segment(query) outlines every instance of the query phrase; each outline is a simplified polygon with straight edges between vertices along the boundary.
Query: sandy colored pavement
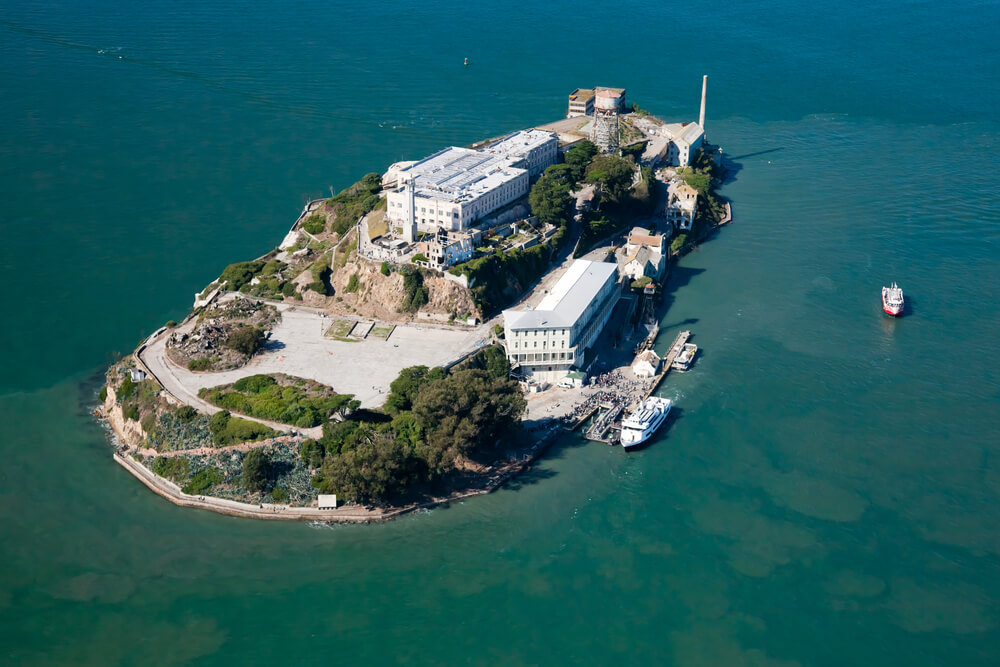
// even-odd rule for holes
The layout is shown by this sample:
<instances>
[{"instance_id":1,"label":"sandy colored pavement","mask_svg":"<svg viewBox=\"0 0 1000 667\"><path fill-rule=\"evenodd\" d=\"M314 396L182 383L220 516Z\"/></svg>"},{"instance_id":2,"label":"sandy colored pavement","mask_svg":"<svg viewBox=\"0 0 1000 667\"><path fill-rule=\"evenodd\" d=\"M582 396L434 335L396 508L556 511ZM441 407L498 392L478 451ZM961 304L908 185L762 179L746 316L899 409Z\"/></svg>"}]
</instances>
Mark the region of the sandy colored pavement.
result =
<instances>
[{"instance_id":1,"label":"sandy colored pavement","mask_svg":"<svg viewBox=\"0 0 1000 667\"><path fill-rule=\"evenodd\" d=\"M364 407L379 407L384 401L390 384L403 368L416 365L445 365L484 344L490 334L487 326L472 328L425 324L397 325L388 339L372 337L354 343L334 340L322 336L333 320L316 309L281 304L282 320L274 329L265 349L241 369L212 373L195 373L179 366L168 359L165 352L165 342L170 332L165 332L150 342L141 354L141 359L174 396L204 412L212 413L219 410L197 397L198 389L230 383L248 375L279 373L311 379L330 386L337 392L354 394ZM185 332L195 326L193 319L179 329ZM308 435L310 429L298 429Z\"/></svg>"}]
</instances>

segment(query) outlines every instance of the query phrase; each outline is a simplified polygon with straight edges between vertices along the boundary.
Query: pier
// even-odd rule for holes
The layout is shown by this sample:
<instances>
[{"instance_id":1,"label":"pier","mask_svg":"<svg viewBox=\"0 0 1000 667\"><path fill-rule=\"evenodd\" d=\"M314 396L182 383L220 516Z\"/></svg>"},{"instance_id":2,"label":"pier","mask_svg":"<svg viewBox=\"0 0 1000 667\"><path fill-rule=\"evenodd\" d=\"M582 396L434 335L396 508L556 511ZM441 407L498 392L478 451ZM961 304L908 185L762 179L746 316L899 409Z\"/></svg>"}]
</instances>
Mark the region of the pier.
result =
<instances>
[{"instance_id":1,"label":"pier","mask_svg":"<svg viewBox=\"0 0 1000 667\"><path fill-rule=\"evenodd\" d=\"M677 336L667 354L662 361L663 365L661 372L653 380L649 388L643 396L642 400L648 399L658 387L669 372L676 357L680 354L691 335L691 331L682 331Z\"/></svg>"}]
</instances>

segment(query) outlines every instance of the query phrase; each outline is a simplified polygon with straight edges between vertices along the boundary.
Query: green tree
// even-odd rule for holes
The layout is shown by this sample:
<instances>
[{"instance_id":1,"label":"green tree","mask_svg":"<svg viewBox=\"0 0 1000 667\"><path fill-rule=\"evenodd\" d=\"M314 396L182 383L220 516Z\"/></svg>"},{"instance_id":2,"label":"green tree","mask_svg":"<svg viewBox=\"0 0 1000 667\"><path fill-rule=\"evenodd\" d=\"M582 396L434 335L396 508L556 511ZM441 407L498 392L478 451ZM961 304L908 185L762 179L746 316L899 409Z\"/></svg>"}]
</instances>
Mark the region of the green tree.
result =
<instances>
[{"instance_id":1,"label":"green tree","mask_svg":"<svg viewBox=\"0 0 1000 667\"><path fill-rule=\"evenodd\" d=\"M599 152L598 147L592 142L588 140L583 140L568 150L565 155L565 163L573 168L574 183L579 182L584 176L587 168L593 159Z\"/></svg>"},{"instance_id":2,"label":"green tree","mask_svg":"<svg viewBox=\"0 0 1000 667\"><path fill-rule=\"evenodd\" d=\"M607 197L616 202L621 202L631 187L635 166L629 161L618 156L609 154L596 156L587 168L586 175L587 182L596 184Z\"/></svg>"},{"instance_id":3,"label":"green tree","mask_svg":"<svg viewBox=\"0 0 1000 667\"><path fill-rule=\"evenodd\" d=\"M384 499L405 489L415 477L415 464L410 449L399 440L386 433L376 433L364 439L354 447L328 459L323 465L322 478L319 487L321 491L334 492L342 498L363 502Z\"/></svg>"},{"instance_id":4,"label":"green tree","mask_svg":"<svg viewBox=\"0 0 1000 667\"><path fill-rule=\"evenodd\" d=\"M241 480L242 485L248 490L253 491L261 491L266 488L268 480L270 464L270 459L266 452L261 448L256 448L249 451L244 458L242 463Z\"/></svg>"},{"instance_id":5,"label":"green tree","mask_svg":"<svg viewBox=\"0 0 1000 667\"><path fill-rule=\"evenodd\" d=\"M385 276L389 276L391 272L390 266L387 261L383 261L381 265L381 273Z\"/></svg>"},{"instance_id":6,"label":"green tree","mask_svg":"<svg viewBox=\"0 0 1000 667\"><path fill-rule=\"evenodd\" d=\"M529 201L533 215L537 216L541 222L558 226L566 225L571 199L569 194L570 186L556 176L546 173L533 186L529 195Z\"/></svg>"},{"instance_id":7,"label":"green tree","mask_svg":"<svg viewBox=\"0 0 1000 667\"><path fill-rule=\"evenodd\" d=\"M423 365L404 368L390 385L390 391L385 404L386 410L392 414L411 409L413 401L416 397L420 387L428 382L446 377L446 371L440 367L429 368Z\"/></svg>"},{"instance_id":8,"label":"green tree","mask_svg":"<svg viewBox=\"0 0 1000 667\"><path fill-rule=\"evenodd\" d=\"M703 197L707 197L709 193L711 184L711 176L707 174L697 172L689 167L683 170L681 174L687 185L695 190Z\"/></svg>"},{"instance_id":9,"label":"green tree","mask_svg":"<svg viewBox=\"0 0 1000 667\"><path fill-rule=\"evenodd\" d=\"M265 335L263 331L256 327L248 325L243 325L238 327L230 333L225 342L226 346L250 357L257 352L262 345L265 339Z\"/></svg>"}]
</instances>

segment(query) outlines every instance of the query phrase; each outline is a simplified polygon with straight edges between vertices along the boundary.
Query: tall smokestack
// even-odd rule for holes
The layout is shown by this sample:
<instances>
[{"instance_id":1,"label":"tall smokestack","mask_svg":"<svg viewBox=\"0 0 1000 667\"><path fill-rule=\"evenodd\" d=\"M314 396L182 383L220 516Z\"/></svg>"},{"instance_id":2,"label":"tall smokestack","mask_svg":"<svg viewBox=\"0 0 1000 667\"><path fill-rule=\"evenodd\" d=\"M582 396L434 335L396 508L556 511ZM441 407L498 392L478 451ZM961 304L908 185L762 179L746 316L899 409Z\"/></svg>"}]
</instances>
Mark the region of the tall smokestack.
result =
<instances>
[{"instance_id":1,"label":"tall smokestack","mask_svg":"<svg viewBox=\"0 0 1000 667\"><path fill-rule=\"evenodd\" d=\"M701 102L699 120L699 124L704 131L705 127L706 100L707 88L707 75L703 75L703 84L701 98Z\"/></svg>"}]
</instances>

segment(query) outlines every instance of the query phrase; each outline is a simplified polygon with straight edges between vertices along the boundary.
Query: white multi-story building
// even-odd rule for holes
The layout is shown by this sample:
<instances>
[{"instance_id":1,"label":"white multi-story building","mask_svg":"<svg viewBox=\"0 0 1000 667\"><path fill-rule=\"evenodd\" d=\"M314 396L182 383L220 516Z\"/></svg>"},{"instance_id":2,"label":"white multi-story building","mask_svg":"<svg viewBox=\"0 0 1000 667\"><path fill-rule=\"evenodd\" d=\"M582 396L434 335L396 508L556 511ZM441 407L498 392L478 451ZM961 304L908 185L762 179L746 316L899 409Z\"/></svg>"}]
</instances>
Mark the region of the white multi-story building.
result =
<instances>
[{"instance_id":1,"label":"white multi-story building","mask_svg":"<svg viewBox=\"0 0 1000 667\"><path fill-rule=\"evenodd\" d=\"M517 367L527 374L551 381L559 379L575 366L583 363L585 351L594 344L608 320L620 294L616 264L576 260L536 309L503 310L506 353L511 365Z\"/></svg>"},{"instance_id":2,"label":"white multi-story building","mask_svg":"<svg viewBox=\"0 0 1000 667\"><path fill-rule=\"evenodd\" d=\"M673 131L674 127L668 126L668 133L672 134L667 154L667 164L674 166L684 167L688 166L695 155L704 142L704 129L697 123L687 123Z\"/></svg>"},{"instance_id":3,"label":"white multi-story building","mask_svg":"<svg viewBox=\"0 0 1000 667\"><path fill-rule=\"evenodd\" d=\"M528 129L519 131L507 136L495 143L482 149L483 152L505 158L509 161L510 166L528 170L530 179L534 180L538 176L549 166L556 162L558 155L558 144L557 135L551 132L535 129Z\"/></svg>"},{"instance_id":4,"label":"white multi-story building","mask_svg":"<svg viewBox=\"0 0 1000 667\"><path fill-rule=\"evenodd\" d=\"M396 163L387 173L384 182L395 182L396 188L387 194L387 216L391 224L407 230L414 226L421 231L457 231L464 230L491 213L528 194L531 176L539 174L556 160L558 147L555 134L536 130L528 130L515 133L482 150L450 147L414 163Z\"/></svg>"}]
</instances>

